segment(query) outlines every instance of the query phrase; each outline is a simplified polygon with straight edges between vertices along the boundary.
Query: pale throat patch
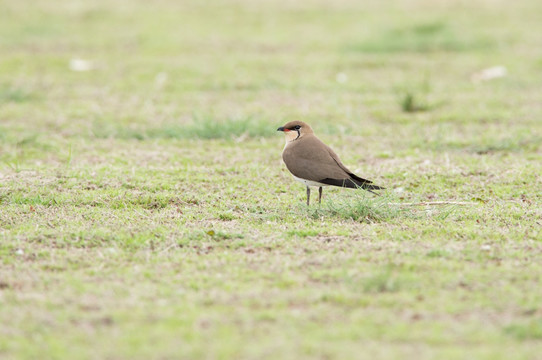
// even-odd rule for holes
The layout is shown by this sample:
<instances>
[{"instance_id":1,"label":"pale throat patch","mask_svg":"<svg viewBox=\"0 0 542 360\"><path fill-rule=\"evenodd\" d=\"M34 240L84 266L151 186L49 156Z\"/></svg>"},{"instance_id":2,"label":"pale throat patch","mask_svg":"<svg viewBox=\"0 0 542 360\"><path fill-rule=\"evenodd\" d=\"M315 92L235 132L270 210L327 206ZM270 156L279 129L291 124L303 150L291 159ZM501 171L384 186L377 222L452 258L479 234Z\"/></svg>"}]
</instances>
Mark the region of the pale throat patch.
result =
<instances>
[{"instance_id":1,"label":"pale throat patch","mask_svg":"<svg viewBox=\"0 0 542 360\"><path fill-rule=\"evenodd\" d=\"M285 133L285 139L286 143L296 140L296 139L298 136L298 132L294 130L286 132Z\"/></svg>"}]
</instances>

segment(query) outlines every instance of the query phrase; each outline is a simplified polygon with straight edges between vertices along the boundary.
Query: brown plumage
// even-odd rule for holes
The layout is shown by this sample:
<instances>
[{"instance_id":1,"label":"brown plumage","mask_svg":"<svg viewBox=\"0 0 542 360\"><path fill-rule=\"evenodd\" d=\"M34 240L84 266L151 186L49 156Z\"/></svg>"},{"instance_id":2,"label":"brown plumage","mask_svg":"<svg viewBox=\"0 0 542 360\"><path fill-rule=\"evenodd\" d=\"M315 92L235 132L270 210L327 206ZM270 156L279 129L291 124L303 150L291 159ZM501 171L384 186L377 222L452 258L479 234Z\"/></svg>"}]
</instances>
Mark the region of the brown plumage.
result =
<instances>
[{"instance_id":1,"label":"brown plumage","mask_svg":"<svg viewBox=\"0 0 542 360\"><path fill-rule=\"evenodd\" d=\"M311 127L307 124L301 121L292 121L277 129L285 133L286 141L286 145L283 151L282 156L283 160L295 179L301 182L307 186L307 204L309 204L310 196L310 186L315 186L319 187L319 202L321 202L322 186L328 185L351 188L361 188L374 193L372 190L385 189L372 183L371 181L361 178L351 172L341 161L338 156L334 151L315 136Z\"/></svg>"}]
</instances>

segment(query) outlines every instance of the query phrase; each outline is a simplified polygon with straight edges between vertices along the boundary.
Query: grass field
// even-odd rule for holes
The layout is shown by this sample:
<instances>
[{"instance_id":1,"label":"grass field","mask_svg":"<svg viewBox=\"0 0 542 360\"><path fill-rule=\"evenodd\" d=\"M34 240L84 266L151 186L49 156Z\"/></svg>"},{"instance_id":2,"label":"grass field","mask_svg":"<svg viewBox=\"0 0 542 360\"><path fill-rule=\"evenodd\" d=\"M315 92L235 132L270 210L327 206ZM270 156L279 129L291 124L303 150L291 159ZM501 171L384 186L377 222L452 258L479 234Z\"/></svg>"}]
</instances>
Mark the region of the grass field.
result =
<instances>
[{"instance_id":1,"label":"grass field","mask_svg":"<svg viewBox=\"0 0 542 360\"><path fill-rule=\"evenodd\" d=\"M542 2L537 0L433 1L278 0L156 1L0 1L0 359L542 359ZM326 188L322 205L305 206L305 189L291 178L280 158L285 139L275 129L294 119L307 121L353 171L389 189L380 198L358 191ZM507 69L504 77L484 80L482 70L498 65ZM446 205L419 205L440 200Z\"/></svg>"}]
</instances>

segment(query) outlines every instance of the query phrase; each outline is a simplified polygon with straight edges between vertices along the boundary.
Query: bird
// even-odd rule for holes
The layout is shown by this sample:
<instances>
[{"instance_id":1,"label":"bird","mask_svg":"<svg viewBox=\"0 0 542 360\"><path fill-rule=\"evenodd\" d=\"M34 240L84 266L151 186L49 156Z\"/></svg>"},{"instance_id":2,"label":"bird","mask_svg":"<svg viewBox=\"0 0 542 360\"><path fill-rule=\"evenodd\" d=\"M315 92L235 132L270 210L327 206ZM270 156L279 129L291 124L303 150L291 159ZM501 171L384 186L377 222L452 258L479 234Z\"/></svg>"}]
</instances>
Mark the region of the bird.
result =
<instances>
[{"instance_id":1,"label":"bird","mask_svg":"<svg viewBox=\"0 0 542 360\"><path fill-rule=\"evenodd\" d=\"M319 191L319 197L318 201L321 205L322 191L322 186L334 186L357 189L361 188L377 195L373 190L383 190L383 187L373 184L371 180L364 179L356 175L343 164L337 154L328 146L321 141L314 133L311 127L306 123L302 121L291 121L280 127L276 130L284 132L286 143L282 153L282 158L287 168L296 180L305 185L307 189L307 207L310 203L310 187L318 187Z\"/></svg>"}]
</instances>

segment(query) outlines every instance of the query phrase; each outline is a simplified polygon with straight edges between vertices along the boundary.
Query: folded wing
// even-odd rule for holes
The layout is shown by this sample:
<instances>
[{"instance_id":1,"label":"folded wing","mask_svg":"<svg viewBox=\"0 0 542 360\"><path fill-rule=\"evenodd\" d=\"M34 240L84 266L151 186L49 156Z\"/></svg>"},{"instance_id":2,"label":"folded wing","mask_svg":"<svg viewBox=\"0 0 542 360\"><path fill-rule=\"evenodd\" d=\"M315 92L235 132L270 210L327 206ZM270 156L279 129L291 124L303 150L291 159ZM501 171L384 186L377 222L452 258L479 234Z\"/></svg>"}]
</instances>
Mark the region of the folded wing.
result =
<instances>
[{"instance_id":1,"label":"folded wing","mask_svg":"<svg viewBox=\"0 0 542 360\"><path fill-rule=\"evenodd\" d=\"M289 144L283 153L283 159L289 171L295 176L300 178L334 186L352 188L356 188L360 187L367 190L379 190L384 188L373 184L371 181L359 177L351 172L340 160L333 150L323 143L316 136L306 136L302 142Z\"/></svg>"}]
</instances>

